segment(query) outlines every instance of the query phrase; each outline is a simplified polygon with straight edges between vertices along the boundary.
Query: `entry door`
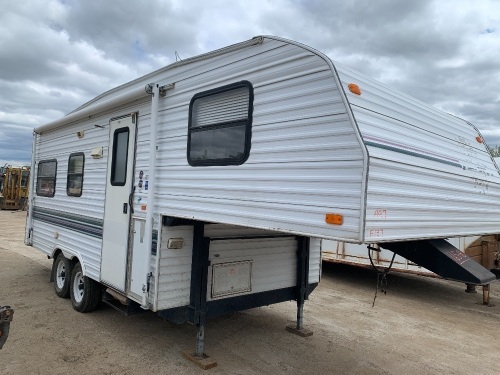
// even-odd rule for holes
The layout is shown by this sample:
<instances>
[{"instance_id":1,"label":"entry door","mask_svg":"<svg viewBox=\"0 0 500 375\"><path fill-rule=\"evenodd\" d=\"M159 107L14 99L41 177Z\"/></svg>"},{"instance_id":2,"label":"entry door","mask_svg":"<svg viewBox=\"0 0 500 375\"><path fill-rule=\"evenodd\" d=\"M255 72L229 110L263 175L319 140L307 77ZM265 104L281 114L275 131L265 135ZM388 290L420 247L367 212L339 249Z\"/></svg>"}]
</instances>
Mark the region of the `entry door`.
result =
<instances>
[{"instance_id":1,"label":"entry door","mask_svg":"<svg viewBox=\"0 0 500 375\"><path fill-rule=\"evenodd\" d=\"M104 283L115 288L120 291L125 291L126 281L127 259L129 239L130 213L129 198L132 192L136 125L134 119L134 115L110 121L110 138L105 201L105 205L101 259L101 273L100 280Z\"/></svg>"}]
</instances>

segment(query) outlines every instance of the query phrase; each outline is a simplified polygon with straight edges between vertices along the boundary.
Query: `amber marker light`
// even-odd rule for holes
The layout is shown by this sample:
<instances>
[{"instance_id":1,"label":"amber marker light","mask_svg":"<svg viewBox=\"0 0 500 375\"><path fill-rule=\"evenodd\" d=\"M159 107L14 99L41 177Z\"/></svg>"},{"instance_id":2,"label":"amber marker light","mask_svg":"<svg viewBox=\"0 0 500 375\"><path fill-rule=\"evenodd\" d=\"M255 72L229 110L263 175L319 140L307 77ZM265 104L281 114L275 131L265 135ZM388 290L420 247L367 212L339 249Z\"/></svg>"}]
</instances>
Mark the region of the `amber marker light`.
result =
<instances>
[{"instance_id":1,"label":"amber marker light","mask_svg":"<svg viewBox=\"0 0 500 375\"><path fill-rule=\"evenodd\" d=\"M476 136L476 141L479 143L483 143L483 140L480 136Z\"/></svg>"},{"instance_id":2,"label":"amber marker light","mask_svg":"<svg viewBox=\"0 0 500 375\"><path fill-rule=\"evenodd\" d=\"M325 217L325 222L329 224L338 225L342 225L343 223L343 215L339 214L329 213L327 213Z\"/></svg>"},{"instance_id":3,"label":"amber marker light","mask_svg":"<svg viewBox=\"0 0 500 375\"><path fill-rule=\"evenodd\" d=\"M361 95L361 91L358 85L354 84L355 83L352 83L348 84L348 87L351 92L357 95Z\"/></svg>"}]
</instances>

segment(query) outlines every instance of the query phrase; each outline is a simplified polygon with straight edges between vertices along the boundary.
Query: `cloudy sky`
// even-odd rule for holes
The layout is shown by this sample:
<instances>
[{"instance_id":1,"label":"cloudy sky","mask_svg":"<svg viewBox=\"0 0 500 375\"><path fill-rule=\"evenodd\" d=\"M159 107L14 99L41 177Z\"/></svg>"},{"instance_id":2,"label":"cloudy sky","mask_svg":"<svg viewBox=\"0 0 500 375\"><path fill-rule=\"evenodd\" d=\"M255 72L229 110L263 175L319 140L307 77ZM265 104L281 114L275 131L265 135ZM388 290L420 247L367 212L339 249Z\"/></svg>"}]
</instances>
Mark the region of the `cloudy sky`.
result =
<instances>
[{"instance_id":1,"label":"cloudy sky","mask_svg":"<svg viewBox=\"0 0 500 375\"><path fill-rule=\"evenodd\" d=\"M342 64L347 65L436 107L469 120L479 128L490 146L500 145L500 0L268 0L226 0L146 0L140 1L120 0L0 0L0 163L7 161L30 161L32 129L61 117L100 93L175 61L175 51L183 59L263 34L286 37L314 47Z\"/></svg>"}]
</instances>

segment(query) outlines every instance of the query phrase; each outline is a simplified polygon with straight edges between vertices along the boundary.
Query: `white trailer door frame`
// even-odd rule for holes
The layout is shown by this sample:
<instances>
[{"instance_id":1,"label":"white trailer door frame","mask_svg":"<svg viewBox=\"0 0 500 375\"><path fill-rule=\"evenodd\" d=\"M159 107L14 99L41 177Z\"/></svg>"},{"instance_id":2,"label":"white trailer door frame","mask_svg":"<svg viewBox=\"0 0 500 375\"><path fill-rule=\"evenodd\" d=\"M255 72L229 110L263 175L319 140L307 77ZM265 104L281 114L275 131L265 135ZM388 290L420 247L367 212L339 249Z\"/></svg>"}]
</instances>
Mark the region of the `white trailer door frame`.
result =
<instances>
[{"instance_id":1,"label":"white trailer door frame","mask_svg":"<svg viewBox=\"0 0 500 375\"><path fill-rule=\"evenodd\" d=\"M131 208L129 202L133 189L136 131L136 115L132 114L121 118L110 120L110 132L109 151L107 171L106 191L101 259L100 281L120 291L125 292L126 286L127 262L129 243Z\"/></svg>"}]
</instances>

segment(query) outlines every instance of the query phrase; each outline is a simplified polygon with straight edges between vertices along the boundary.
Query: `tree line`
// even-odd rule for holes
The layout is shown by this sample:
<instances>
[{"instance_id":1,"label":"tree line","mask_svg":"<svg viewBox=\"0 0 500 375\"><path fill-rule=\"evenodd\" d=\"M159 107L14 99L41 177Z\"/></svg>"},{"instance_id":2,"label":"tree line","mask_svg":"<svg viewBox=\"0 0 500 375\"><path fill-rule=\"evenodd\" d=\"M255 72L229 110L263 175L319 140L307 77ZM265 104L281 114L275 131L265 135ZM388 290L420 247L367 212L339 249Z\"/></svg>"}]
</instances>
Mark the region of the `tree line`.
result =
<instances>
[{"instance_id":1,"label":"tree line","mask_svg":"<svg viewBox=\"0 0 500 375\"><path fill-rule=\"evenodd\" d=\"M489 151L493 157L500 157L500 146L495 146L491 147L488 147Z\"/></svg>"}]
</instances>

